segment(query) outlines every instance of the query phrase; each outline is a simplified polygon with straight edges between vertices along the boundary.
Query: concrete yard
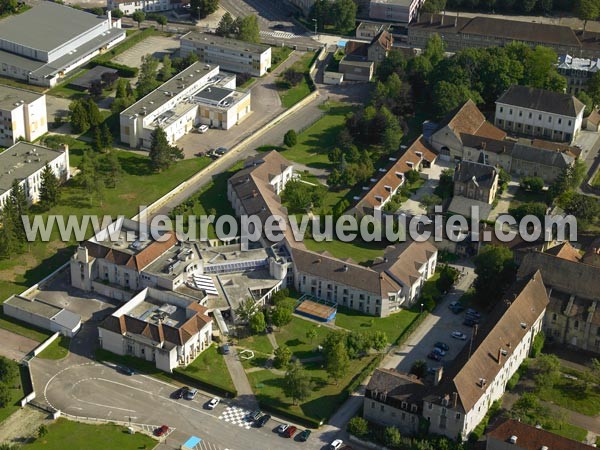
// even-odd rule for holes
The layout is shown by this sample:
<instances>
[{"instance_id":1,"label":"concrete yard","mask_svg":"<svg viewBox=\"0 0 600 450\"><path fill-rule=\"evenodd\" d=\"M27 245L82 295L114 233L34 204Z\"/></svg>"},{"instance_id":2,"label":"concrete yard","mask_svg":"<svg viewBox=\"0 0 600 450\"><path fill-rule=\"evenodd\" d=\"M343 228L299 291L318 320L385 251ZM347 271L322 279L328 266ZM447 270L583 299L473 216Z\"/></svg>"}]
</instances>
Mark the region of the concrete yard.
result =
<instances>
[{"instance_id":1,"label":"concrete yard","mask_svg":"<svg viewBox=\"0 0 600 450\"><path fill-rule=\"evenodd\" d=\"M116 56L112 61L116 63L123 64L132 67L140 67L142 62L142 56L149 54L162 61L163 56L168 53L173 53L179 49L179 39L176 37L154 36L150 36L124 52Z\"/></svg>"},{"instance_id":2,"label":"concrete yard","mask_svg":"<svg viewBox=\"0 0 600 450\"><path fill-rule=\"evenodd\" d=\"M13 360L19 361L39 345L39 342L29 338L16 334L4 329L0 329L0 341L2 344L0 347L0 355Z\"/></svg>"}]
</instances>

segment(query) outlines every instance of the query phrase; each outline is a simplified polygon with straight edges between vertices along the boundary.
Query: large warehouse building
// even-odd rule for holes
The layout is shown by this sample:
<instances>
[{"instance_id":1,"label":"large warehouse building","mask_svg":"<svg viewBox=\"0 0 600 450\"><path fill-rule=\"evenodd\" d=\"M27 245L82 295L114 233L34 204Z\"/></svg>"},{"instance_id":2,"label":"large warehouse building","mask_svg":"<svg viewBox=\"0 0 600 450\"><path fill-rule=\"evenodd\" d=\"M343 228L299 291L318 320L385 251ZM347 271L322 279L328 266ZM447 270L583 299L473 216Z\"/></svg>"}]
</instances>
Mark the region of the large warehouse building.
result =
<instances>
[{"instance_id":1,"label":"large warehouse building","mask_svg":"<svg viewBox=\"0 0 600 450\"><path fill-rule=\"evenodd\" d=\"M32 84L52 87L66 74L125 38L125 31L120 28L120 21L113 22L111 16L102 17L45 0L37 4L24 13L8 17L0 21L0 75L25 80Z\"/></svg>"}]
</instances>

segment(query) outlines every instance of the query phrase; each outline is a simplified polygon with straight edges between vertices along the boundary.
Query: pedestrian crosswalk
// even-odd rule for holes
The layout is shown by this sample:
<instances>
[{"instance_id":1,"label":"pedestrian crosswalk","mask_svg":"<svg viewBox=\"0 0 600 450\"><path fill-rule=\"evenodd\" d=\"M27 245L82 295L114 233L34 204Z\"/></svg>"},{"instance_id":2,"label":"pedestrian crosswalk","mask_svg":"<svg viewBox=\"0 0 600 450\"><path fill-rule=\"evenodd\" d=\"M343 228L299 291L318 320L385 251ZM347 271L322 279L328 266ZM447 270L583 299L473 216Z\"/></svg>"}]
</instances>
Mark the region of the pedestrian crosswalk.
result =
<instances>
[{"instance_id":1,"label":"pedestrian crosswalk","mask_svg":"<svg viewBox=\"0 0 600 450\"><path fill-rule=\"evenodd\" d=\"M301 37L291 32L277 31L260 31L260 35L264 37L269 37L277 39L293 39Z\"/></svg>"}]
</instances>

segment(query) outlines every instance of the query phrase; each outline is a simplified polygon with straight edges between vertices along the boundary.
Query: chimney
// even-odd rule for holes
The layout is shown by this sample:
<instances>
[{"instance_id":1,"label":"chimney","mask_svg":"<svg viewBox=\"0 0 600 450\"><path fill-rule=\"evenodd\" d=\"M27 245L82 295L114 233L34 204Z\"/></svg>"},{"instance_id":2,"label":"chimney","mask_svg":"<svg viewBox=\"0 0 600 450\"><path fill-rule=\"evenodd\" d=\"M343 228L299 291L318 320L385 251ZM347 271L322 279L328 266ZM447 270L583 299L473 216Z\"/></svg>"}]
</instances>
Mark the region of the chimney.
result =
<instances>
[{"instance_id":1,"label":"chimney","mask_svg":"<svg viewBox=\"0 0 600 450\"><path fill-rule=\"evenodd\" d=\"M441 22L441 26L445 25L444 24L445 12L445 10L442 11Z\"/></svg>"},{"instance_id":2,"label":"chimney","mask_svg":"<svg viewBox=\"0 0 600 450\"><path fill-rule=\"evenodd\" d=\"M497 360L498 364L501 364L502 362L502 348L500 347L499 346Z\"/></svg>"},{"instance_id":3,"label":"chimney","mask_svg":"<svg viewBox=\"0 0 600 450\"><path fill-rule=\"evenodd\" d=\"M452 395L452 408L455 409L457 408L458 398L458 394L457 392L453 392Z\"/></svg>"},{"instance_id":4,"label":"chimney","mask_svg":"<svg viewBox=\"0 0 600 450\"><path fill-rule=\"evenodd\" d=\"M438 386L442 379L443 373L443 367L441 366L437 368L436 369L434 373L434 386Z\"/></svg>"},{"instance_id":5,"label":"chimney","mask_svg":"<svg viewBox=\"0 0 600 450\"><path fill-rule=\"evenodd\" d=\"M109 9L108 11L107 9L108 26L109 29L112 28L112 11Z\"/></svg>"}]
</instances>

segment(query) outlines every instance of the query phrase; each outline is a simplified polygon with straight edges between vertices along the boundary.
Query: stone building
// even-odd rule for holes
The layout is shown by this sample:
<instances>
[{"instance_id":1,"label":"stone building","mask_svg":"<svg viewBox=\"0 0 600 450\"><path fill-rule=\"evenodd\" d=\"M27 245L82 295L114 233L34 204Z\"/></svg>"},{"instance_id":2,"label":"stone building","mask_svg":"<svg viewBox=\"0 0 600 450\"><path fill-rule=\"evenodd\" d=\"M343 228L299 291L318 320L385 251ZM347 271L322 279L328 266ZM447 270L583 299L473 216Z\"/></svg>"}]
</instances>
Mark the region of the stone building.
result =
<instances>
[{"instance_id":1,"label":"stone building","mask_svg":"<svg viewBox=\"0 0 600 450\"><path fill-rule=\"evenodd\" d=\"M459 196L478 201L490 204L494 201L498 187L499 174L497 169L492 166L476 162L464 160L458 163L454 173L454 196Z\"/></svg>"}]
</instances>

